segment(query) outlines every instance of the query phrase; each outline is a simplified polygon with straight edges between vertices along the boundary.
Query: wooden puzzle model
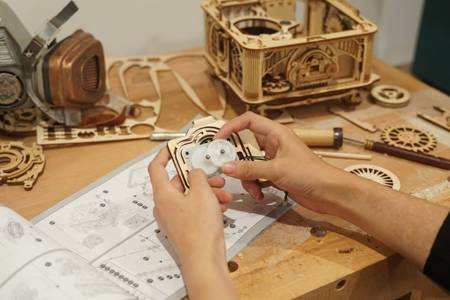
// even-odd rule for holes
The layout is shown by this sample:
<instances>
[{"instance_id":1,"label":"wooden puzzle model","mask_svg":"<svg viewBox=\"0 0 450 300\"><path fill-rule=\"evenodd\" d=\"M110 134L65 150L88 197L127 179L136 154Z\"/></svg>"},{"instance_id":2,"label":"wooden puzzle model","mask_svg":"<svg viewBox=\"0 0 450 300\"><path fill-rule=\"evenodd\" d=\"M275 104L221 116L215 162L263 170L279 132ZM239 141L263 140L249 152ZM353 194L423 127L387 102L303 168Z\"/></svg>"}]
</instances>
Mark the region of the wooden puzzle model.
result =
<instances>
[{"instance_id":1,"label":"wooden puzzle model","mask_svg":"<svg viewBox=\"0 0 450 300\"><path fill-rule=\"evenodd\" d=\"M215 121L213 117L207 117L193 122L193 127L187 132L185 137L171 140L168 144L168 148L177 171L186 190L189 189L188 175L190 170L200 168L209 176L219 175L222 165L228 161L241 160L254 160L261 159L265 156L260 149L256 139L251 131L245 130L238 133L233 133L228 140L214 140L214 136L225 123L223 120Z\"/></svg>"},{"instance_id":2,"label":"wooden puzzle model","mask_svg":"<svg viewBox=\"0 0 450 300\"><path fill-rule=\"evenodd\" d=\"M202 5L205 15L206 58L212 69L212 74L222 80L228 86L248 105L248 109L264 114L269 110L278 110L284 108L311 104L328 100L339 100L352 105L359 104L365 97L365 88L369 88L379 77L371 72L372 64L373 40L378 27L360 15L359 11L351 6L344 0L305 0L301 1L289 0L205 0ZM302 12L297 20L297 11Z\"/></svg>"}]
</instances>

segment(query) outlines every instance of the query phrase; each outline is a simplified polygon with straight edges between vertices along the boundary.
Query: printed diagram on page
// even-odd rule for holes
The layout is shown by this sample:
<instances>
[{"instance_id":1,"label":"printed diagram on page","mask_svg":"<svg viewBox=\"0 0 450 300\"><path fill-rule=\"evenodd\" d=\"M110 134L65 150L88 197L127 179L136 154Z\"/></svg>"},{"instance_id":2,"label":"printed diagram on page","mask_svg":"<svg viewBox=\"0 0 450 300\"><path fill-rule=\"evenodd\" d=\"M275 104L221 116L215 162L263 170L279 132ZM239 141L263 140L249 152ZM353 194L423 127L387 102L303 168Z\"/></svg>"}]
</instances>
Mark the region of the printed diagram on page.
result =
<instances>
[{"instance_id":1,"label":"printed diagram on page","mask_svg":"<svg viewBox=\"0 0 450 300\"><path fill-rule=\"evenodd\" d=\"M85 260L66 249L64 249L49 237L37 229L27 221L6 207L0 207L0 263L2 267L0 274L0 299L32 300L49 299L70 299L121 300L136 299L131 295L127 293L117 285L108 280L88 264Z\"/></svg>"},{"instance_id":2,"label":"printed diagram on page","mask_svg":"<svg viewBox=\"0 0 450 300\"><path fill-rule=\"evenodd\" d=\"M100 183L73 197L38 221L36 227L51 236L64 247L80 255L112 281L140 299L176 299L185 295L184 284L177 260L164 233L159 228L153 216L153 195L147 172L148 164L154 156L154 154L132 163L114 175L108 177ZM266 199L263 203L254 201L243 191L239 182L227 178L226 189L234 193L235 197L224 217L224 226L228 258L233 257L253 238L278 217L290 208L292 203L286 200L283 192L273 189L266 189ZM175 167L169 163L168 171L170 178L177 173Z\"/></svg>"}]
</instances>

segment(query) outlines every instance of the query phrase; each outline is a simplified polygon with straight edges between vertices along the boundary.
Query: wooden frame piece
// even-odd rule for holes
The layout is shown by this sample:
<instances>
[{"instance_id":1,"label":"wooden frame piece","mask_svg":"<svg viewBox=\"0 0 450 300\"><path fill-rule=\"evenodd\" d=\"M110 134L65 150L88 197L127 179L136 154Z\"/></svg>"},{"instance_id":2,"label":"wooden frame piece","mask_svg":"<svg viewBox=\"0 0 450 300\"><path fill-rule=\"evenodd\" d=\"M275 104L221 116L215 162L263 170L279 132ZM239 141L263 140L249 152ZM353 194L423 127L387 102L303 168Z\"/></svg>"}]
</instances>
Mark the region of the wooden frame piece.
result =
<instances>
[{"instance_id":1,"label":"wooden frame piece","mask_svg":"<svg viewBox=\"0 0 450 300\"><path fill-rule=\"evenodd\" d=\"M119 78L122 90L124 91L126 97L129 97L127 85L125 79L125 74L132 67L149 68L149 76L152 83L159 98L155 102L159 104L159 109L154 112L159 116L161 101L163 101L162 96L160 83L158 77L158 72L171 72L186 95L199 109L217 119L222 119L224 115L226 107L226 93L224 87L219 82L215 81L215 86L218 92L221 109L214 111L208 111L204 104L195 91L182 76L168 65L169 62L176 59L194 57L192 58L204 57L203 53L189 53L185 54L180 54L156 56L141 56L110 59L107 63L107 73L109 74L111 69L117 64L120 64L119 74ZM142 100L149 104L152 101Z\"/></svg>"},{"instance_id":2,"label":"wooden frame piece","mask_svg":"<svg viewBox=\"0 0 450 300\"><path fill-rule=\"evenodd\" d=\"M372 65L373 40L377 29L375 25L360 15L359 11L343 0L305 0L301 1L281 0L204 0L202 5L205 15L206 57L215 75L234 91L239 98L248 105L249 109L265 114L270 110L276 110L289 107L306 105L329 100L339 100L352 105L361 103L365 97L361 89L369 87L380 78L371 72ZM296 20L296 6L301 3L305 6L303 20Z\"/></svg>"},{"instance_id":3,"label":"wooden frame piece","mask_svg":"<svg viewBox=\"0 0 450 300\"><path fill-rule=\"evenodd\" d=\"M197 147L209 143L213 140L215 135L225 123L224 121L220 120L216 121L213 117L207 117L193 122L193 127L187 132L185 137L174 139L168 142L168 148L177 171L181 179L183 186L187 191L189 188L188 176L190 169L190 158ZM250 130L245 130L238 133L233 133L231 137L227 140L234 146L238 159L243 160L250 160L261 159L264 155L260 148L254 135Z\"/></svg>"},{"instance_id":4,"label":"wooden frame piece","mask_svg":"<svg viewBox=\"0 0 450 300\"><path fill-rule=\"evenodd\" d=\"M448 131L450 131L450 110L438 106L434 106L433 108L441 113L441 116L438 116L432 117L428 115L422 114L418 114L418 118L419 117L431 123L444 129Z\"/></svg>"},{"instance_id":5,"label":"wooden frame piece","mask_svg":"<svg viewBox=\"0 0 450 300\"><path fill-rule=\"evenodd\" d=\"M373 133L377 132L379 129L373 124L366 122L360 120L355 118L349 114L344 111L343 109L337 108L331 108L330 106L329 111L332 113L348 121L366 131Z\"/></svg>"},{"instance_id":6,"label":"wooden frame piece","mask_svg":"<svg viewBox=\"0 0 450 300\"><path fill-rule=\"evenodd\" d=\"M154 125L155 117L153 116L141 121L138 120L140 107L138 106L134 108L134 115L129 116L124 122L123 124L116 126L101 126L90 128L81 128L69 127L55 123L43 114L39 114L38 119L38 126L36 127L37 139L37 143L40 145L58 145L77 144L97 142L105 142L120 141L142 139L148 139L149 135L148 131L152 129L157 130L165 130ZM138 128L144 129L145 133L139 133ZM147 106L143 105L143 108L148 108Z\"/></svg>"},{"instance_id":7,"label":"wooden frame piece","mask_svg":"<svg viewBox=\"0 0 450 300\"><path fill-rule=\"evenodd\" d=\"M31 147L26 146L20 142L10 142L12 143L0 144L0 160L2 163L0 166L0 185L5 183L11 185L19 184L24 186L24 188L28 190L32 188L38 177L43 171L45 163L45 158L43 152L42 147L38 146L35 144Z\"/></svg>"}]
</instances>

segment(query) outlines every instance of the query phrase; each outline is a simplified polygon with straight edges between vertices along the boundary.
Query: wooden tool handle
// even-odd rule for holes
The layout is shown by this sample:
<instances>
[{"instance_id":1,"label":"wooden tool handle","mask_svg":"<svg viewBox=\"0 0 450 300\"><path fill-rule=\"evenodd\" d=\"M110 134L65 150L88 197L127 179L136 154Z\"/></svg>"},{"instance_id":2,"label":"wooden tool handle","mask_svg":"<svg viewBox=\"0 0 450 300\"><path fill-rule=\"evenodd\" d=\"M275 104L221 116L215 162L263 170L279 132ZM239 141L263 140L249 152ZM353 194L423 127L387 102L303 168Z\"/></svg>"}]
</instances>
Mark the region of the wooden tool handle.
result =
<instances>
[{"instance_id":1,"label":"wooden tool handle","mask_svg":"<svg viewBox=\"0 0 450 300\"><path fill-rule=\"evenodd\" d=\"M332 147L337 149L341 147L343 143L343 132L342 128L334 128L332 129L294 129L294 133L308 146L313 147Z\"/></svg>"},{"instance_id":2,"label":"wooden tool handle","mask_svg":"<svg viewBox=\"0 0 450 300\"><path fill-rule=\"evenodd\" d=\"M444 158L416 152L411 151L402 149L378 142L368 141L366 148L367 148L376 152L388 154L394 156L412 161L413 161L433 166L447 170L450 170L450 160Z\"/></svg>"}]
</instances>

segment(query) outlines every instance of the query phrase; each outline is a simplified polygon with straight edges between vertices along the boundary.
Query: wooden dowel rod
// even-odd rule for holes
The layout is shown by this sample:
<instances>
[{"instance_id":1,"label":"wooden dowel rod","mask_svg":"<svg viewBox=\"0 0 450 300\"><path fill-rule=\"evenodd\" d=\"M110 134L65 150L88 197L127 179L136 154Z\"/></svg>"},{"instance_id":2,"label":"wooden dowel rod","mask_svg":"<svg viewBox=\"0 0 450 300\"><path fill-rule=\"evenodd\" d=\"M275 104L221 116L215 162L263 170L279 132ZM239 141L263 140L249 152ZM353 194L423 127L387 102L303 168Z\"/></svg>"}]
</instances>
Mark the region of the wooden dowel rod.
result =
<instances>
[{"instance_id":1,"label":"wooden dowel rod","mask_svg":"<svg viewBox=\"0 0 450 300\"><path fill-rule=\"evenodd\" d=\"M347 159L364 160L371 160L372 158L372 156L371 155L359 154L352 153L334 152L314 151L315 154L322 157L331 158Z\"/></svg>"}]
</instances>

